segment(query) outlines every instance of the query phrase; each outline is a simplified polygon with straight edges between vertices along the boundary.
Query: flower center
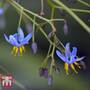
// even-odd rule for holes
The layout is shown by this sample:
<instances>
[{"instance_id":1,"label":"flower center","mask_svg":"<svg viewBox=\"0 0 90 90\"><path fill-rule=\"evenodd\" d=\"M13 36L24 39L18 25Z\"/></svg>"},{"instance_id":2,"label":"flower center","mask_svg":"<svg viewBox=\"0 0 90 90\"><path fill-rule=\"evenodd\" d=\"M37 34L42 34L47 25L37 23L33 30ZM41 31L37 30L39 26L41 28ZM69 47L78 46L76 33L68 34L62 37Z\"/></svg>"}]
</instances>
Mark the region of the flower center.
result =
<instances>
[{"instance_id":1,"label":"flower center","mask_svg":"<svg viewBox=\"0 0 90 90\"><path fill-rule=\"evenodd\" d=\"M13 53L16 57L17 54L21 56L22 56L22 53L25 52L25 47L23 46L18 47L14 46L12 51L12 55Z\"/></svg>"}]
</instances>

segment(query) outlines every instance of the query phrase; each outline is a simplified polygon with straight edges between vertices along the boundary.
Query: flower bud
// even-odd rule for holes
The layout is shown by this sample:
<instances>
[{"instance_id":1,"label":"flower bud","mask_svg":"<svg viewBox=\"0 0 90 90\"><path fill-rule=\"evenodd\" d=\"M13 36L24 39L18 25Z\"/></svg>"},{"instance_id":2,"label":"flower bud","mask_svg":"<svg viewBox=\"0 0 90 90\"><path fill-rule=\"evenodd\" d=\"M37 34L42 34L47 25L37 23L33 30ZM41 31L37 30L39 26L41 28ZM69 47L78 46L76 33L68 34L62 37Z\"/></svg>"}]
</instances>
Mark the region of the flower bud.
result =
<instances>
[{"instance_id":1,"label":"flower bud","mask_svg":"<svg viewBox=\"0 0 90 90\"><path fill-rule=\"evenodd\" d=\"M67 35L68 33L68 26L66 20L64 23L64 28L63 26L64 32L64 34Z\"/></svg>"},{"instance_id":2,"label":"flower bud","mask_svg":"<svg viewBox=\"0 0 90 90\"><path fill-rule=\"evenodd\" d=\"M33 29L32 28L32 24L31 23L27 23L26 26L27 32L30 33L31 33Z\"/></svg>"},{"instance_id":3,"label":"flower bud","mask_svg":"<svg viewBox=\"0 0 90 90\"><path fill-rule=\"evenodd\" d=\"M31 46L33 53L36 54L37 50L37 45L34 41Z\"/></svg>"},{"instance_id":4,"label":"flower bud","mask_svg":"<svg viewBox=\"0 0 90 90\"><path fill-rule=\"evenodd\" d=\"M47 78L48 76L48 69L46 68L40 68L39 73L41 77L43 77Z\"/></svg>"},{"instance_id":5,"label":"flower bud","mask_svg":"<svg viewBox=\"0 0 90 90\"><path fill-rule=\"evenodd\" d=\"M48 77L48 85L51 86L52 84L53 78L50 74Z\"/></svg>"}]
</instances>

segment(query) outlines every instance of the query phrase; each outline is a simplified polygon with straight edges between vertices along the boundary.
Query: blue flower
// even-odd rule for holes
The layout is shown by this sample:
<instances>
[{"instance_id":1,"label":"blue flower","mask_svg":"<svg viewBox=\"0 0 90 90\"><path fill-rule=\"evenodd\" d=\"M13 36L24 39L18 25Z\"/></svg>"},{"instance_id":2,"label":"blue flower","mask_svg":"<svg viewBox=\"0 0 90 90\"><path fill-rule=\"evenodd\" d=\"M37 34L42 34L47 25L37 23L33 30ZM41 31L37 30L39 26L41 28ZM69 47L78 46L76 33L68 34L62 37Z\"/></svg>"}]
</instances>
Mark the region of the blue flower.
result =
<instances>
[{"instance_id":1,"label":"blue flower","mask_svg":"<svg viewBox=\"0 0 90 90\"><path fill-rule=\"evenodd\" d=\"M15 55L19 54L22 55L22 52L26 50L25 49L24 45L28 44L30 39L31 39L32 35L32 33L30 33L25 37L24 38L24 34L21 28L19 26L18 31L19 32L12 35L9 36L9 39L5 33L4 36L7 42L14 46L13 49L12 53L16 54Z\"/></svg>"},{"instance_id":2,"label":"blue flower","mask_svg":"<svg viewBox=\"0 0 90 90\"><path fill-rule=\"evenodd\" d=\"M59 58L65 62L65 66L66 74L70 74L68 72L70 66L76 73L78 73L75 68L74 65L75 65L79 68L81 68L78 62L77 64L77 62L82 60L83 58L84 60L84 57L78 58L77 53L77 48L75 47L74 46L72 51L70 51L70 43L67 43L65 47L65 53L62 54L59 50L56 50L56 53Z\"/></svg>"}]
</instances>

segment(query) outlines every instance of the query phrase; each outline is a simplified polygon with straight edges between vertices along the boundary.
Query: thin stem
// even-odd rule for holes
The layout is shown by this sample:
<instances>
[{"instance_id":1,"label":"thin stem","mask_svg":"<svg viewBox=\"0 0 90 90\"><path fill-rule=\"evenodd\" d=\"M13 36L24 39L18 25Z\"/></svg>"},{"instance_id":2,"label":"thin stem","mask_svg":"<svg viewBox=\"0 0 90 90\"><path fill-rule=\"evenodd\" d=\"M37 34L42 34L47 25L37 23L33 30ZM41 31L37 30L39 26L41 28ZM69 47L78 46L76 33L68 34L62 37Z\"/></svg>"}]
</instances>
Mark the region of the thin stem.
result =
<instances>
[{"instance_id":1,"label":"thin stem","mask_svg":"<svg viewBox=\"0 0 90 90\"><path fill-rule=\"evenodd\" d=\"M55 18L54 17L55 9L56 8L52 7L51 14L51 19Z\"/></svg>"},{"instance_id":2,"label":"thin stem","mask_svg":"<svg viewBox=\"0 0 90 90\"><path fill-rule=\"evenodd\" d=\"M41 0L41 10L40 14L43 15L44 15L44 2L45 1Z\"/></svg>"},{"instance_id":3,"label":"thin stem","mask_svg":"<svg viewBox=\"0 0 90 90\"><path fill-rule=\"evenodd\" d=\"M35 39L35 23L36 17L34 15L33 26L33 35L32 40L34 43Z\"/></svg>"},{"instance_id":4,"label":"thin stem","mask_svg":"<svg viewBox=\"0 0 90 90\"><path fill-rule=\"evenodd\" d=\"M86 24L73 12L65 5L60 1L58 0L53 0L54 2L64 8L66 12L72 16L84 29L85 30L89 33L90 33L90 27Z\"/></svg>"},{"instance_id":5,"label":"thin stem","mask_svg":"<svg viewBox=\"0 0 90 90\"><path fill-rule=\"evenodd\" d=\"M44 61L42 62L41 67L45 66L48 60L49 57L50 59L51 55L49 55L49 54L51 50L52 45L50 44L48 52L46 57Z\"/></svg>"},{"instance_id":6,"label":"thin stem","mask_svg":"<svg viewBox=\"0 0 90 90\"><path fill-rule=\"evenodd\" d=\"M51 56L52 54L52 59L54 57L55 45L53 45L53 48Z\"/></svg>"},{"instance_id":7,"label":"thin stem","mask_svg":"<svg viewBox=\"0 0 90 90\"><path fill-rule=\"evenodd\" d=\"M86 10L82 9L84 10L80 9L71 9L72 11L82 13L90 13L90 10Z\"/></svg>"},{"instance_id":8,"label":"thin stem","mask_svg":"<svg viewBox=\"0 0 90 90\"><path fill-rule=\"evenodd\" d=\"M58 18L54 19L50 19L50 23L51 22L53 21L54 22L60 21L64 22L66 20L62 19L56 19ZM39 23L40 26L43 26L47 24L49 22L45 22L43 23Z\"/></svg>"},{"instance_id":9,"label":"thin stem","mask_svg":"<svg viewBox=\"0 0 90 90\"><path fill-rule=\"evenodd\" d=\"M49 49L47 55L48 57L51 50L52 45L50 43Z\"/></svg>"},{"instance_id":10,"label":"thin stem","mask_svg":"<svg viewBox=\"0 0 90 90\"><path fill-rule=\"evenodd\" d=\"M80 9L73 8L69 8L71 11L81 13L90 13L90 10ZM63 7L58 6L54 7L60 9L65 10Z\"/></svg>"},{"instance_id":11,"label":"thin stem","mask_svg":"<svg viewBox=\"0 0 90 90\"><path fill-rule=\"evenodd\" d=\"M82 0L77 0L77 1L86 6L90 7L90 4L89 4L86 2Z\"/></svg>"},{"instance_id":12,"label":"thin stem","mask_svg":"<svg viewBox=\"0 0 90 90\"><path fill-rule=\"evenodd\" d=\"M90 13L90 10L80 9L73 8L69 8L70 10L74 12L85 13ZM64 8L56 5L49 0L47 0L49 5L52 7L60 9L65 10Z\"/></svg>"},{"instance_id":13,"label":"thin stem","mask_svg":"<svg viewBox=\"0 0 90 90\"><path fill-rule=\"evenodd\" d=\"M52 6L51 15L51 19L55 18L54 17L55 12L55 8L53 7ZM54 22L52 20L51 24L52 22L51 27L52 25L52 31L55 32L56 32L56 29L54 25Z\"/></svg>"},{"instance_id":14,"label":"thin stem","mask_svg":"<svg viewBox=\"0 0 90 90\"><path fill-rule=\"evenodd\" d=\"M50 20L51 22L54 21L52 22L59 21L64 21L64 19L59 19L55 18L57 19L52 19Z\"/></svg>"},{"instance_id":15,"label":"thin stem","mask_svg":"<svg viewBox=\"0 0 90 90\"><path fill-rule=\"evenodd\" d=\"M20 17L18 27L20 27L22 19L22 16L23 8L21 8Z\"/></svg>"},{"instance_id":16,"label":"thin stem","mask_svg":"<svg viewBox=\"0 0 90 90\"><path fill-rule=\"evenodd\" d=\"M53 66L55 65L54 56L55 49L55 45L54 43L51 55L52 60L51 63L50 68L49 75L52 75Z\"/></svg>"}]
</instances>

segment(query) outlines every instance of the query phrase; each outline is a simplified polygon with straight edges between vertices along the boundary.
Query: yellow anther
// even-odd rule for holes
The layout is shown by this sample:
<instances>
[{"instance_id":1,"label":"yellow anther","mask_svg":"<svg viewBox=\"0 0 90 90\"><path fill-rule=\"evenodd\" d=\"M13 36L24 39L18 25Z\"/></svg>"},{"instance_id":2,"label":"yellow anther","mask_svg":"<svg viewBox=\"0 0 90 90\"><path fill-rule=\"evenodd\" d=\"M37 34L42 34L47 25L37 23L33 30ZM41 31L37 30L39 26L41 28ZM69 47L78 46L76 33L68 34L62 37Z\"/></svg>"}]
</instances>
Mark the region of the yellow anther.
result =
<instances>
[{"instance_id":1,"label":"yellow anther","mask_svg":"<svg viewBox=\"0 0 90 90\"><path fill-rule=\"evenodd\" d=\"M16 47L15 52L14 56L15 54L15 57L18 53L18 49L19 51L18 47Z\"/></svg>"},{"instance_id":2,"label":"yellow anther","mask_svg":"<svg viewBox=\"0 0 90 90\"><path fill-rule=\"evenodd\" d=\"M19 54L22 56L23 50L25 53L25 47L24 46L18 47L14 46L12 51L12 55L13 53L15 57L18 53Z\"/></svg>"},{"instance_id":3,"label":"yellow anther","mask_svg":"<svg viewBox=\"0 0 90 90\"><path fill-rule=\"evenodd\" d=\"M74 62L75 65L79 68L81 68L77 62Z\"/></svg>"},{"instance_id":4,"label":"yellow anther","mask_svg":"<svg viewBox=\"0 0 90 90\"><path fill-rule=\"evenodd\" d=\"M21 46L19 49L20 50L20 54L22 57L23 50Z\"/></svg>"},{"instance_id":5,"label":"yellow anther","mask_svg":"<svg viewBox=\"0 0 90 90\"><path fill-rule=\"evenodd\" d=\"M23 51L25 52L25 47L23 46L21 46Z\"/></svg>"},{"instance_id":6,"label":"yellow anther","mask_svg":"<svg viewBox=\"0 0 90 90\"><path fill-rule=\"evenodd\" d=\"M73 64L70 65L73 70L74 70L76 74L78 73L75 68Z\"/></svg>"},{"instance_id":7,"label":"yellow anther","mask_svg":"<svg viewBox=\"0 0 90 90\"><path fill-rule=\"evenodd\" d=\"M65 63L65 70L67 75L69 75L68 70L69 72L68 68L68 65L69 64Z\"/></svg>"},{"instance_id":8,"label":"yellow anther","mask_svg":"<svg viewBox=\"0 0 90 90\"><path fill-rule=\"evenodd\" d=\"M12 52L10 53L14 54L16 47L17 46L14 46Z\"/></svg>"}]
</instances>

